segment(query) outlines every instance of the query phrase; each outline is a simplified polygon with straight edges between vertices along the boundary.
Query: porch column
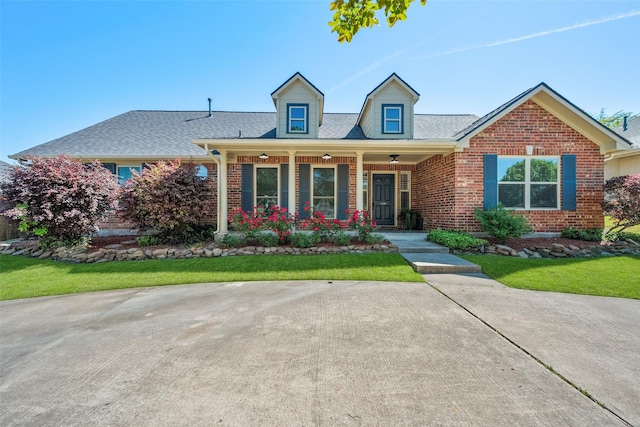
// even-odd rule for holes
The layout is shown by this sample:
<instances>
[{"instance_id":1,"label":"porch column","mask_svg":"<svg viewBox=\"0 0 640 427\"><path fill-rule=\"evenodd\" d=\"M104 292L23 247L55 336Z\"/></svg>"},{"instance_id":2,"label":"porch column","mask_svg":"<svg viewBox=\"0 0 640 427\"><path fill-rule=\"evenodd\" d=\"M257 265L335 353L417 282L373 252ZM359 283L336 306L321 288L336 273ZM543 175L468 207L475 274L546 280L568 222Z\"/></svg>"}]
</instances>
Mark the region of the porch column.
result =
<instances>
[{"instance_id":1,"label":"porch column","mask_svg":"<svg viewBox=\"0 0 640 427\"><path fill-rule=\"evenodd\" d=\"M358 150L356 153L357 162L356 163L356 210L363 210L364 208L363 203L364 205L363 198L363 156L364 152Z\"/></svg>"},{"instance_id":2,"label":"porch column","mask_svg":"<svg viewBox=\"0 0 640 427\"><path fill-rule=\"evenodd\" d=\"M227 155L227 150L219 150L220 156L218 167L218 199L219 203L218 222L218 234L226 235L228 232L228 178Z\"/></svg>"},{"instance_id":3,"label":"porch column","mask_svg":"<svg viewBox=\"0 0 640 427\"><path fill-rule=\"evenodd\" d=\"M288 151L289 157L289 162L288 185L288 199L289 213L294 215L297 210L296 207L296 198L295 179L296 167L295 160L296 151Z\"/></svg>"}]
</instances>

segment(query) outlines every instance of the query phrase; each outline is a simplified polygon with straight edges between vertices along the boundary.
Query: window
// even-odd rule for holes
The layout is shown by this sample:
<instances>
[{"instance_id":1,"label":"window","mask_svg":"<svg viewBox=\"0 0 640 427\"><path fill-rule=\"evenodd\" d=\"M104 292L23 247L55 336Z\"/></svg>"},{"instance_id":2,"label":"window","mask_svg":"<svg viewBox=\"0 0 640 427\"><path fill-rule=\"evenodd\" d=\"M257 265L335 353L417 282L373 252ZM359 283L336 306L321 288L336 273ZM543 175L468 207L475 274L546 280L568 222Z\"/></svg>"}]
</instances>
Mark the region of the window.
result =
<instances>
[{"instance_id":1,"label":"window","mask_svg":"<svg viewBox=\"0 0 640 427\"><path fill-rule=\"evenodd\" d=\"M410 203L411 178L411 173L407 171L403 171L400 175L400 197L401 195L400 203L400 207L401 211L404 210L408 210L411 208Z\"/></svg>"},{"instance_id":2,"label":"window","mask_svg":"<svg viewBox=\"0 0 640 427\"><path fill-rule=\"evenodd\" d=\"M256 170L255 194L256 194L255 206L260 206L268 210L271 206L279 204L278 199L278 167L258 167Z\"/></svg>"},{"instance_id":3,"label":"window","mask_svg":"<svg viewBox=\"0 0 640 427\"><path fill-rule=\"evenodd\" d=\"M368 210L368 171L364 171L366 172L363 172L363 206L364 210Z\"/></svg>"},{"instance_id":4,"label":"window","mask_svg":"<svg viewBox=\"0 0 640 427\"><path fill-rule=\"evenodd\" d=\"M133 170L139 174L141 173L141 166L117 166L117 170L118 182L120 185L124 185L128 180L132 178L133 174Z\"/></svg>"},{"instance_id":5,"label":"window","mask_svg":"<svg viewBox=\"0 0 640 427\"><path fill-rule=\"evenodd\" d=\"M400 104L392 104L386 105L382 104L383 114L383 126L382 133L392 133L403 134L403 110L404 106Z\"/></svg>"},{"instance_id":6,"label":"window","mask_svg":"<svg viewBox=\"0 0 640 427\"><path fill-rule=\"evenodd\" d=\"M559 188L558 181L558 159L542 157L534 158L522 158L500 157L498 161L498 201L508 208L535 209L536 208L557 209Z\"/></svg>"},{"instance_id":7,"label":"window","mask_svg":"<svg viewBox=\"0 0 640 427\"><path fill-rule=\"evenodd\" d=\"M308 104L287 104L287 133L308 133Z\"/></svg>"},{"instance_id":8,"label":"window","mask_svg":"<svg viewBox=\"0 0 640 427\"><path fill-rule=\"evenodd\" d=\"M312 196L313 200L312 204L314 212L321 212L328 218L335 218L335 210L336 202L335 198L336 192L335 168L322 168L318 167L313 169L312 190Z\"/></svg>"}]
</instances>

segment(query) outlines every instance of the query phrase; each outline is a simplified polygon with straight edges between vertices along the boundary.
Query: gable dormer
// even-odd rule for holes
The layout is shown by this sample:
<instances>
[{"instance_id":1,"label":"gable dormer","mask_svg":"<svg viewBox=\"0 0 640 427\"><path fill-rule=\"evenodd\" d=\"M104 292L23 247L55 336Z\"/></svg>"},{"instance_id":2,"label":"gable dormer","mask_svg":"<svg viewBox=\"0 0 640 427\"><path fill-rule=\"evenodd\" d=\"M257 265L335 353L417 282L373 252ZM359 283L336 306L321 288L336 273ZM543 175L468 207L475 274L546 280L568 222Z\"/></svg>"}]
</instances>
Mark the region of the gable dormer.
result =
<instances>
[{"instance_id":1,"label":"gable dormer","mask_svg":"<svg viewBox=\"0 0 640 427\"><path fill-rule=\"evenodd\" d=\"M277 113L276 138L314 139L318 138L319 127L322 123L324 98L324 94L298 72L297 72L271 94Z\"/></svg>"},{"instance_id":2,"label":"gable dormer","mask_svg":"<svg viewBox=\"0 0 640 427\"><path fill-rule=\"evenodd\" d=\"M394 73L385 80L367 95L357 121L366 136L373 139L413 139L414 115L414 105L419 99L419 94L396 74Z\"/></svg>"}]
</instances>

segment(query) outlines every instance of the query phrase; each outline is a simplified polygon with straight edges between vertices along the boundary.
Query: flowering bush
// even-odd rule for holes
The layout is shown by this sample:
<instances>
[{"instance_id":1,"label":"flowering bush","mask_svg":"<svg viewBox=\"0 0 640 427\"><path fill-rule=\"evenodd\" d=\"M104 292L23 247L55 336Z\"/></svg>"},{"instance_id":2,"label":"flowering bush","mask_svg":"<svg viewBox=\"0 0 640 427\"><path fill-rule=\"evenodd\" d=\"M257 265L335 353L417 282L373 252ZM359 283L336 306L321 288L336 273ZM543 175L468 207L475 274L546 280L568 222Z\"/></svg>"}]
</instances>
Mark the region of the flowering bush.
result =
<instances>
[{"instance_id":1,"label":"flowering bush","mask_svg":"<svg viewBox=\"0 0 640 427\"><path fill-rule=\"evenodd\" d=\"M317 236L318 236L320 241L327 241L334 237L336 233L342 229L343 225L339 219L327 219L323 213L319 211L313 211L308 201L306 201L304 209L309 215L308 219L303 220L301 224L302 228L310 231Z\"/></svg>"},{"instance_id":2,"label":"flowering bush","mask_svg":"<svg viewBox=\"0 0 640 427\"><path fill-rule=\"evenodd\" d=\"M229 221L233 229L243 234L244 238L248 241L260 241L262 232L268 230L272 231L276 234L278 243L283 244L287 242L290 238L294 222L294 218L290 216L286 208L283 208L273 204L267 211L260 206L254 208L250 215L239 208L232 212Z\"/></svg>"},{"instance_id":3,"label":"flowering bush","mask_svg":"<svg viewBox=\"0 0 640 427\"><path fill-rule=\"evenodd\" d=\"M20 220L20 231L33 233L41 238L40 242L41 246L64 245L72 245L80 243L88 236L97 230L97 225L112 204L118 192L118 185L115 177L97 161L88 164L63 156L52 158L30 157L31 165L27 167L15 167L11 172L9 181L1 186L9 209L4 215Z\"/></svg>"},{"instance_id":4,"label":"flowering bush","mask_svg":"<svg viewBox=\"0 0 640 427\"><path fill-rule=\"evenodd\" d=\"M349 229L357 231L359 241L368 242L370 241L370 237L377 229L377 225L374 219L370 215L368 211L362 210L356 210L352 212L348 210L346 211L349 216L347 222Z\"/></svg>"}]
</instances>

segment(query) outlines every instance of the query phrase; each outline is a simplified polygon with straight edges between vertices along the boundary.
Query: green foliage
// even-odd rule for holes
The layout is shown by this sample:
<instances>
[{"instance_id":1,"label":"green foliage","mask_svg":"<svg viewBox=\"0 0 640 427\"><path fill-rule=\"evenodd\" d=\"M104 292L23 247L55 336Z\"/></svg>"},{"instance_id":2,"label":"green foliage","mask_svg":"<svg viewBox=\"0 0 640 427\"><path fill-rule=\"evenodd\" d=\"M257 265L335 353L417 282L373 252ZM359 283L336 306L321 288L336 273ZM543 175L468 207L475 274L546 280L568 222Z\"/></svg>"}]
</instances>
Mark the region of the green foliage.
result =
<instances>
[{"instance_id":1,"label":"green foliage","mask_svg":"<svg viewBox=\"0 0 640 427\"><path fill-rule=\"evenodd\" d=\"M203 227L212 214L210 201L213 197L213 191L209 183L197 175L197 167L192 163L182 163L178 160L171 162L160 161L152 165L147 165L141 175L133 171L133 176L123 189L120 200L123 217L132 221L137 228L144 231L154 229L160 232L157 238L170 243L186 243L195 239L194 234Z\"/></svg>"},{"instance_id":2,"label":"green foliage","mask_svg":"<svg viewBox=\"0 0 640 427\"><path fill-rule=\"evenodd\" d=\"M610 241L622 241L631 240L635 242L640 244L640 233L629 232L621 231L615 232L608 232L605 236L605 240Z\"/></svg>"},{"instance_id":3,"label":"green foliage","mask_svg":"<svg viewBox=\"0 0 640 427\"><path fill-rule=\"evenodd\" d=\"M338 246L344 246L349 245L349 244L351 240L351 236L347 234L343 231L337 231L333 239L334 244Z\"/></svg>"},{"instance_id":4,"label":"green foliage","mask_svg":"<svg viewBox=\"0 0 640 427\"><path fill-rule=\"evenodd\" d=\"M561 237L572 239L587 241L594 241L599 242L602 240L604 229L595 227L597 228L578 229L572 228L567 228L563 229L561 233Z\"/></svg>"},{"instance_id":5,"label":"green foliage","mask_svg":"<svg viewBox=\"0 0 640 427\"><path fill-rule=\"evenodd\" d=\"M222 243L228 247L233 248L239 247L244 244L245 244L245 240L243 237L236 235L230 234L226 234L223 239Z\"/></svg>"},{"instance_id":6,"label":"green foliage","mask_svg":"<svg viewBox=\"0 0 640 427\"><path fill-rule=\"evenodd\" d=\"M263 237L263 231L271 231L276 234L276 244L284 244L289 241L294 221L294 218L288 213L287 209L272 204L267 210L261 207L255 207L251 213L244 212L241 208L236 209L230 216L229 221L233 229L243 234L246 241L251 242L267 239L266 241L271 242L270 238Z\"/></svg>"},{"instance_id":7,"label":"green foliage","mask_svg":"<svg viewBox=\"0 0 640 427\"><path fill-rule=\"evenodd\" d=\"M3 214L19 221L19 230L40 237L40 244L47 247L76 245L86 241L86 237L98 229L98 224L117 196L118 188L116 178L97 161L85 164L65 156L51 158L29 157L30 167L16 167L11 171L9 181L2 184L1 191L4 195L6 205Z\"/></svg>"},{"instance_id":8,"label":"green foliage","mask_svg":"<svg viewBox=\"0 0 640 427\"><path fill-rule=\"evenodd\" d=\"M278 237L277 237L269 232L265 232L258 235L257 239L258 243L262 246L269 247L277 246L279 241Z\"/></svg>"},{"instance_id":9,"label":"green foliage","mask_svg":"<svg viewBox=\"0 0 640 427\"><path fill-rule=\"evenodd\" d=\"M517 238L534 230L530 225L524 216L516 214L499 204L495 208L491 208L485 211L478 208L474 209L476 219L480 222L482 230L487 232L491 236L497 239L501 242L505 242L508 238Z\"/></svg>"},{"instance_id":10,"label":"green foliage","mask_svg":"<svg viewBox=\"0 0 640 427\"><path fill-rule=\"evenodd\" d=\"M339 43L346 42L350 42L355 34L362 28L371 28L379 23L375 15L380 9L384 13L388 26L391 27L399 20L406 20L406 13L413 0L335 0L330 3L330 10L334 11L332 19L329 23L331 27L331 32L337 32ZM427 0L420 0L421 5L425 5Z\"/></svg>"},{"instance_id":11,"label":"green foliage","mask_svg":"<svg viewBox=\"0 0 640 427\"><path fill-rule=\"evenodd\" d=\"M331 240L336 233L342 229L342 223L337 219L327 219L322 211L314 211L310 206L309 201L305 201L304 211L308 213L308 218L301 222L301 228L308 230L317 235L320 241L323 241L327 242Z\"/></svg>"},{"instance_id":12,"label":"green foliage","mask_svg":"<svg viewBox=\"0 0 640 427\"><path fill-rule=\"evenodd\" d=\"M616 112L610 115L607 115L603 107L598 114L591 114L594 118L604 125L610 128L614 128L622 125L625 115L628 119L633 118L640 116L640 114L635 114L630 112L626 112L622 110Z\"/></svg>"},{"instance_id":13,"label":"green foliage","mask_svg":"<svg viewBox=\"0 0 640 427\"><path fill-rule=\"evenodd\" d=\"M400 218L403 218L405 221L405 228L408 230L414 230L421 229L422 221L422 215L420 211L412 209L404 209L400 211Z\"/></svg>"},{"instance_id":14,"label":"green foliage","mask_svg":"<svg viewBox=\"0 0 640 427\"><path fill-rule=\"evenodd\" d=\"M156 236L148 235L144 235L146 236L141 236L136 239L138 243L138 245L143 246L153 246L158 244L158 239Z\"/></svg>"},{"instance_id":15,"label":"green foliage","mask_svg":"<svg viewBox=\"0 0 640 427\"><path fill-rule=\"evenodd\" d=\"M316 247L320 242L320 236L314 233L299 232L291 234L291 242L293 246L303 248Z\"/></svg>"},{"instance_id":16,"label":"green foliage","mask_svg":"<svg viewBox=\"0 0 640 427\"><path fill-rule=\"evenodd\" d=\"M368 236L376 231L377 231L377 225L375 221L368 211L362 210L363 211L357 210L350 212L347 209L347 213L349 217L347 221L348 228L357 232L359 241L363 242L367 242Z\"/></svg>"},{"instance_id":17,"label":"green foliage","mask_svg":"<svg viewBox=\"0 0 640 427\"><path fill-rule=\"evenodd\" d=\"M377 244L383 241L385 237L381 234L377 233L367 233L364 238L364 242L370 244Z\"/></svg>"},{"instance_id":18,"label":"green foliage","mask_svg":"<svg viewBox=\"0 0 640 427\"><path fill-rule=\"evenodd\" d=\"M466 232L445 230L436 229L429 232L428 239L433 242L455 250L463 250L481 247L488 243L486 240L473 237Z\"/></svg>"}]
</instances>

